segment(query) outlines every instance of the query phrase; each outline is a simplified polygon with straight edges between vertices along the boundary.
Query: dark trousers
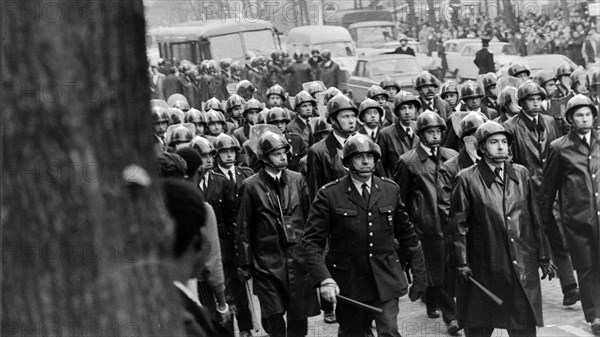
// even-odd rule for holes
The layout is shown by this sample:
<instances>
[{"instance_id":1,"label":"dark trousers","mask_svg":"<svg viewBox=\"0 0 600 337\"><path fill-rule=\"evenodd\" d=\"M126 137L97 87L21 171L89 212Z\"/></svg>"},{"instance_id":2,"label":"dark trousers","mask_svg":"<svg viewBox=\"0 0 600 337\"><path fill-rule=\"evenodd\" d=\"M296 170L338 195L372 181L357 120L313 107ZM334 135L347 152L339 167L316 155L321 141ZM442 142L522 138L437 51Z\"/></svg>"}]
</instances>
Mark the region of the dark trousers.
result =
<instances>
[{"instance_id":1,"label":"dark trousers","mask_svg":"<svg viewBox=\"0 0 600 337\"><path fill-rule=\"evenodd\" d=\"M361 336L365 336L371 324L374 319L376 324L377 335L381 337L391 336L396 337L400 337L397 322L397 318L399 311L398 298L382 302L367 302L367 304L383 309L383 314L376 313L372 313L368 311L360 309L344 302L338 301L336 308L336 315L339 326L338 337Z\"/></svg>"},{"instance_id":2,"label":"dark trousers","mask_svg":"<svg viewBox=\"0 0 600 337\"><path fill-rule=\"evenodd\" d=\"M456 303L453 297L449 295L445 287L439 286L429 286L426 291L427 294L425 302L428 310L438 308L441 310L443 319L446 324L453 320L456 320Z\"/></svg>"},{"instance_id":3,"label":"dark trousers","mask_svg":"<svg viewBox=\"0 0 600 337\"><path fill-rule=\"evenodd\" d=\"M262 319L262 323L263 329L267 332L270 337L303 337L307 335L308 325L308 319L296 320L288 320L287 327L284 318L284 313L270 316Z\"/></svg>"},{"instance_id":4,"label":"dark trousers","mask_svg":"<svg viewBox=\"0 0 600 337\"><path fill-rule=\"evenodd\" d=\"M569 252L563 241L559 238L564 236L561 229L561 235L557 240L555 235L547 236L550 246L553 260L558 269L558 275L563 293L568 291L577 287L577 282L575 279L574 272L571 261ZM558 203L555 201L553 212L557 220L560 220L560 213Z\"/></svg>"},{"instance_id":5,"label":"dark trousers","mask_svg":"<svg viewBox=\"0 0 600 337\"><path fill-rule=\"evenodd\" d=\"M590 322L595 318L600 318L600 266L596 266L590 268L577 270L578 277L581 294L581 301L582 307L586 321Z\"/></svg>"},{"instance_id":6,"label":"dark trousers","mask_svg":"<svg viewBox=\"0 0 600 337\"><path fill-rule=\"evenodd\" d=\"M488 337L492 335L494 328L488 327L475 327L471 328L465 328L464 331L466 337ZM534 337L538 334L535 326L530 327L524 330L520 330L508 329L507 332L510 337Z\"/></svg>"},{"instance_id":7,"label":"dark trousers","mask_svg":"<svg viewBox=\"0 0 600 337\"><path fill-rule=\"evenodd\" d=\"M225 279L226 283L226 291L227 301L229 305L235 305L235 318L236 318L239 331L249 331L253 329L252 316L249 307L248 295L244 284L241 283L237 275L237 269L233 264L227 263L224 266Z\"/></svg>"}]
</instances>

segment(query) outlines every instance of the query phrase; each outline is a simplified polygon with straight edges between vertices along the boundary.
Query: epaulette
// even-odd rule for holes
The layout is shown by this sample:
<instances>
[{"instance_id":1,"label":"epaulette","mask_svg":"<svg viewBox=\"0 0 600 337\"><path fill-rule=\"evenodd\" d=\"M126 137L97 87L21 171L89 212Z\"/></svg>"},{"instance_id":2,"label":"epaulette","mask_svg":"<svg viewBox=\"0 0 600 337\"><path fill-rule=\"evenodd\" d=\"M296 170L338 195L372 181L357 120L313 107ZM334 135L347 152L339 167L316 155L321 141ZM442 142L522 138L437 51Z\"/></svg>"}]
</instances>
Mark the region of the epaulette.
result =
<instances>
[{"instance_id":1,"label":"epaulette","mask_svg":"<svg viewBox=\"0 0 600 337\"><path fill-rule=\"evenodd\" d=\"M381 180L386 182L391 183L396 186L398 186L398 185L394 180L387 177L380 177Z\"/></svg>"},{"instance_id":2,"label":"epaulette","mask_svg":"<svg viewBox=\"0 0 600 337\"><path fill-rule=\"evenodd\" d=\"M249 167L245 166L239 166L238 168L243 171L252 175L252 174L256 173Z\"/></svg>"},{"instance_id":3,"label":"epaulette","mask_svg":"<svg viewBox=\"0 0 600 337\"><path fill-rule=\"evenodd\" d=\"M335 180L330 182L322 186L321 189L325 189L331 186L335 185L339 183L339 179L337 179Z\"/></svg>"},{"instance_id":4,"label":"epaulette","mask_svg":"<svg viewBox=\"0 0 600 337\"><path fill-rule=\"evenodd\" d=\"M212 173L213 175L218 176L225 178L227 178L223 173L219 171L213 170Z\"/></svg>"}]
</instances>

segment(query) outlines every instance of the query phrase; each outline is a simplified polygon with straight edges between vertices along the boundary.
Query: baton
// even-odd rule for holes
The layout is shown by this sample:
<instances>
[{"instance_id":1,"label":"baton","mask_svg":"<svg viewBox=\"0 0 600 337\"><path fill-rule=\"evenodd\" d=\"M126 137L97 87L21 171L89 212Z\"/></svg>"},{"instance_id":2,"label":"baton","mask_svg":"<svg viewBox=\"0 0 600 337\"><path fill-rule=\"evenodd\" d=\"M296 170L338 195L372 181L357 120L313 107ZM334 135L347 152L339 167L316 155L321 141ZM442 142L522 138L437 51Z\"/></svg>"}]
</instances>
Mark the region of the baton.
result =
<instances>
[{"instance_id":1,"label":"baton","mask_svg":"<svg viewBox=\"0 0 600 337\"><path fill-rule=\"evenodd\" d=\"M383 314L383 310L379 308L369 305L357 301L341 295L336 295L337 299L363 309L367 310L381 314Z\"/></svg>"},{"instance_id":2,"label":"baton","mask_svg":"<svg viewBox=\"0 0 600 337\"><path fill-rule=\"evenodd\" d=\"M503 300L501 299L485 287L470 276L467 278L494 302L499 306L503 305Z\"/></svg>"}]
</instances>

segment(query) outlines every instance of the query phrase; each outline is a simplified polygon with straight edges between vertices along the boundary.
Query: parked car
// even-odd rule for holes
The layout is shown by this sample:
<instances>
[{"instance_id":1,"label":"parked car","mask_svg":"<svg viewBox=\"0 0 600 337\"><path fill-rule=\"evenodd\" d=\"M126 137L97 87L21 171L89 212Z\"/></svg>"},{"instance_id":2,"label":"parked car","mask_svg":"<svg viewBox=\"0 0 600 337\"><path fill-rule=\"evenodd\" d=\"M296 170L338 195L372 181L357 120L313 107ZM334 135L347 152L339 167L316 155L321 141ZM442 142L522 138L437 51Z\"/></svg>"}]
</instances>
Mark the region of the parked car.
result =
<instances>
[{"instance_id":1,"label":"parked car","mask_svg":"<svg viewBox=\"0 0 600 337\"><path fill-rule=\"evenodd\" d=\"M354 70L356 64L357 56L356 46L350 34L346 28L339 26L303 26L292 28L289 32L285 44L285 50L291 55L298 50L304 53L310 54L311 50L315 48L321 51L327 49L331 52L332 60L339 64L341 69L350 72Z\"/></svg>"},{"instance_id":2,"label":"parked car","mask_svg":"<svg viewBox=\"0 0 600 337\"><path fill-rule=\"evenodd\" d=\"M435 56L429 56L424 52L421 51L419 42L413 39L409 39L407 42L408 47L412 48L415 52L415 55L417 59L417 63L421 66L422 69L428 71L434 71L441 65L441 61L439 57ZM384 43L380 48L359 48L358 51L359 56L366 56L393 53L400 45L400 41L392 41Z\"/></svg>"},{"instance_id":3,"label":"parked car","mask_svg":"<svg viewBox=\"0 0 600 337\"><path fill-rule=\"evenodd\" d=\"M514 58L510 63L503 66L497 72L499 76L508 76L508 68L514 63L518 62L523 64L530 69L532 75L535 71L544 70L551 72L553 75L558 67L564 64L568 64L575 68L579 67L572 60L565 56L560 54L536 54L538 55L533 55Z\"/></svg>"},{"instance_id":4,"label":"parked car","mask_svg":"<svg viewBox=\"0 0 600 337\"><path fill-rule=\"evenodd\" d=\"M382 80L388 76L401 84L401 89L415 93L413 88L416 78L423 70L418 63L415 57L409 55L395 54L386 54L380 55L363 56L358 59L355 70L352 72L347 84L347 88L352 91L353 99L359 103L365 99L368 88L373 85L379 85Z\"/></svg>"},{"instance_id":5,"label":"parked car","mask_svg":"<svg viewBox=\"0 0 600 337\"><path fill-rule=\"evenodd\" d=\"M476 80L479 70L474 63L475 55L478 51L482 49L482 45L480 41L479 42L464 44L461 51L458 53L447 53L446 57L448 65L448 70L454 73L458 82L462 82L464 80ZM510 63L514 59L519 57L513 45L505 42L490 42L488 49L494 56L494 59L496 70L505 65Z\"/></svg>"}]
</instances>

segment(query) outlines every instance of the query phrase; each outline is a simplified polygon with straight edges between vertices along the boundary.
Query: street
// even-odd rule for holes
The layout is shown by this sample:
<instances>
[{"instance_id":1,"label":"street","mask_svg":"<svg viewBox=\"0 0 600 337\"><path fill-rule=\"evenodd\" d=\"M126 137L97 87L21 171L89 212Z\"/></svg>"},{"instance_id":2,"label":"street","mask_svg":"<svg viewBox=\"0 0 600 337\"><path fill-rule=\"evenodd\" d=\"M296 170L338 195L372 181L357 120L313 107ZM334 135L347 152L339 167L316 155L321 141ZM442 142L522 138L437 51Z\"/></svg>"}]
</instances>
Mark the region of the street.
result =
<instances>
[{"instance_id":1,"label":"street","mask_svg":"<svg viewBox=\"0 0 600 337\"><path fill-rule=\"evenodd\" d=\"M554 279L550 282L541 279L544 310L544 319L545 327L538 330L538 337L594 336L591 332L589 324L584 319L580 302L570 307L562 306L562 294L559 279ZM445 325L442 319L430 319L425 312L425 306L421 301L411 302L407 296L400 298L400 312L398 322L400 333L403 337L436 337L447 336ZM323 315L309 318L308 337L332 337L337 336L337 324L330 325L323 323ZM508 336L506 330L495 330L493 337ZM257 299L254 295L254 307L260 316L260 307ZM266 332L261 328L257 334L254 330L254 336L267 336Z\"/></svg>"}]
</instances>

